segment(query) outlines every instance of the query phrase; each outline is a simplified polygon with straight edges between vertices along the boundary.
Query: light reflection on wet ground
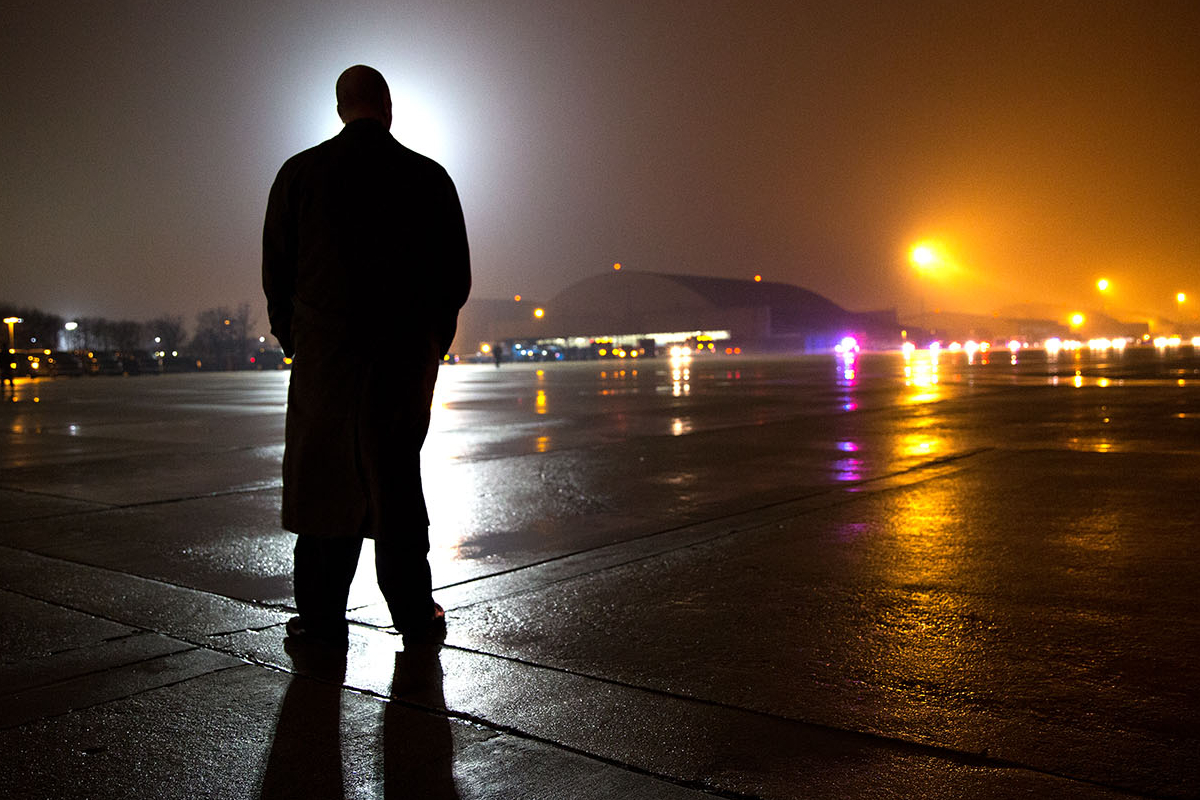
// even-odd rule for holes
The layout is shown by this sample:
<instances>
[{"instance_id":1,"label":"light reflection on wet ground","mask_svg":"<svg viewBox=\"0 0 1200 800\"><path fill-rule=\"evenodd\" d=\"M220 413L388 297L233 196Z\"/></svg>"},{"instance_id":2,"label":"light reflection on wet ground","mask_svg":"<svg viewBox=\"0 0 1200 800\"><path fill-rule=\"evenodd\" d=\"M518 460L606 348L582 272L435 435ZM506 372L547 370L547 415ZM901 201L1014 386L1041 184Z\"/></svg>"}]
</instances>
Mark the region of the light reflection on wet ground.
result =
<instances>
[{"instance_id":1,"label":"light reflection on wet ground","mask_svg":"<svg viewBox=\"0 0 1200 800\"><path fill-rule=\"evenodd\" d=\"M1048 361L1043 354L1023 353L1015 366L1005 358L988 360L957 353L919 351L911 356L864 354L850 362L838 356L733 361L720 358L642 360L636 367L602 362L553 364L544 366L506 365L503 371L464 366L446 370L439 386L434 425L436 432L453 436L470 435L476 447L457 447L455 451L475 458L592 445L600 441L658 435L680 436L727 428L774 423L804 417L836 417L888 410L902 415L905 406L926 406L1017 386L1034 387L1118 389L1139 386L1187 385L1189 378L1200 380L1200 371L1190 353L1173 360L1153 351L1127 351L1123 358L1092 358L1085 350ZM914 437L915 429L937 426L920 412L904 416L904 430L894 431L900 442L890 448L904 457L926 454L937 447L941 436ZM471 424L480 414L485 413L493 425L473 430Z\"/></svg>"},{"instance_id":2,"label":"light reflection on wet ground","mask_svg":"<svg viewBox=\"0 0 1200 800\"><path fill-rule=\"evenodd\" d=\"M1173 449L1188 440L1171 434L1171 419L1182 424L1195 409L1187 378L1180 387L1179 374L1200 375L1190 352L1172 361L1157 352L1129 352L1118 359L1077 352L1053 361L1025 352L1014 366L1009 357L970 360L966 353L857 355L852 362L834 355L786 359L737 359L710 358L642 360L636 365L604 362L452 368L442 374L425 462L438 521L461 533L460 543L510 535L576 503L598 514L613 513L624 505L661 508L668 515L729 503L742 507L835 484L849 486L980 449L1056 446L1102 453L1145 446L1148 438ZM1139 387L1161 390L1179 389L1182 407L1168 418L1149 420L1126 412L1123 394ZM1033 392L1029 408L1015 401L1013 392ZM526 456L544 457L535 470L520 466ZM489 468L490 460L500 460L512 469Z\"/></svg>"},{"instance_id":3,"label":"light reflection on wet ground","mask_svg":"<svg viewBox=\"0 0 1200 800\"><path fill-rule=\"evenodd\" d=\"M1119 355L1078 351L1051 357L1022 350L1014 365L1007 351L984 357L961 352L828 355L787 358L699 358L447 367L439 380L423 463L435 534L435 572L447 582L717 514L736 512L832 489L850 490L930 464L985 450L1053 447L1102 454L1150 449L1184 453L1196 449L1198 363L1189 346L1172 351L1132 348ZM243 373L18 381L3 411L5 486L113 505L212 491L239 491L278 484L287 373ZM138 454L168 453L174 463L132 489L117 478L138 473ZM196 468L224 463L197 484Z\"/></svg>"}]
</instances>

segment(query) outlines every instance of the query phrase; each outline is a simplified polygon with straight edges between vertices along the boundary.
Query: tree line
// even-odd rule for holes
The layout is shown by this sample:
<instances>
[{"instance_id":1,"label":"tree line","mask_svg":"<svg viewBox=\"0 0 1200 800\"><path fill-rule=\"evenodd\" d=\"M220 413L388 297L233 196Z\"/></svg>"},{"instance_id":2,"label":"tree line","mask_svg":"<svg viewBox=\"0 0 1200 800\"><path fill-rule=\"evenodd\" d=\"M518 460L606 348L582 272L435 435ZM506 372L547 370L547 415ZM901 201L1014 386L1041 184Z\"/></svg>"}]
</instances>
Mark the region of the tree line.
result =
<instances>
[{"instance_id":1,"label":"tree line","mask_svg":"<svg viewBox=\"0 0 1200 800\"><path fill-rule=\"evenodd\" d=\"M93 317L67 318L38 309L0 302L0 315L22 319L13 328L15 344L7 341L8 325L3 328L4 346L24 350L47 349L85 355L92 353L105 353L123 357L156 356L162 364L175 368L228 370L261 368L265 365L274 366L282 357L273 339L263 342L251 334L256 322L249 303L241 303L235 308L220 306L202 311L196 315L194 331L189 339L182 315L165 314L144 322Z\"/></svg>"}]
</instances>

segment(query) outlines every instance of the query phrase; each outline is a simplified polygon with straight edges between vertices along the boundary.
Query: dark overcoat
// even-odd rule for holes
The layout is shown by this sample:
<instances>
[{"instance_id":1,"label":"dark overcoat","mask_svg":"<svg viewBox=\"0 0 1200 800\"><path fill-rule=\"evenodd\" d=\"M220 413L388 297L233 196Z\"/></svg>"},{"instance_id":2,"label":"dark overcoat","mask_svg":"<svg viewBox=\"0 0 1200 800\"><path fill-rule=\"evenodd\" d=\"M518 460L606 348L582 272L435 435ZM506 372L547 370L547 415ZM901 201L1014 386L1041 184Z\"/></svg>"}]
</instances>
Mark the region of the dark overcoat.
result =
<instances>
[{"instance_id":1,"label":"dark overcoat","mask_svg":"<svg viewBox=\"0 0 1200 800\"><path fill-rule=\"evenodd\" d=\"M290 531L321 536L396 536L429 525L420 477L419 451L426 435L438 366L454 337L458 312L468 296L471 278L463 213L454 184L441 165L400 145L376 120L350 122L339 135L286 161L271 188L264 228L263 280L272 332L293 359L285 434L282 523Z\"/></svg>"}]
</instances>

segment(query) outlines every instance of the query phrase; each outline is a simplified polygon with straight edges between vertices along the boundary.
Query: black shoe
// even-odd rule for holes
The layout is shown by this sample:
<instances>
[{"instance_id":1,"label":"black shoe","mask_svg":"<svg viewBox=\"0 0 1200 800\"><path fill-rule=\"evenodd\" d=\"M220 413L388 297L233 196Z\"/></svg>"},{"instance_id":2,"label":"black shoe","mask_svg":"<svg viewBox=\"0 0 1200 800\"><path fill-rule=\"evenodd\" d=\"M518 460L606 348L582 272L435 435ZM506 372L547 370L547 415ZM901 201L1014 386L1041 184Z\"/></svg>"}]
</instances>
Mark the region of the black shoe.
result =
<instances>
[{"instance_id":1,"label":"black shoe","mask_svg":"<svg viewBox=\"0 0 1200 800\"><path fill-rule=\"evenodd\" d=\"M297 673L328 681L344 682L347 664L347 642L336 643L315 638L310 634L305 632L299 618L295 618L287 624L288 635L283 641L284 650L291 659Z\"/></svg>"},{"instance_id":2,"label":"black shoe","mask_svg":"<svg viewBox=\"0 0 1200 800\"><path fill-rule=\"evenodd\" d=\"M426 620L415 624L406 625L400 632L404 638L405 644L420 644L441 643L446 637L446 619L443 607L434 602L432 615Z\"/></svg>"},{"instance_id":3,"label":"black shoe","mask_svg":"<svg viewBox=\"0 0 1200 800\"><path fill-rule=\"evenodd\" d=\"M285 645L300 646L313 646L325 649L345 651L348 647L348 634L327 633L310 630L299 616L289 618L285 626L286 633Z\"/></svg>"}]
</instances>

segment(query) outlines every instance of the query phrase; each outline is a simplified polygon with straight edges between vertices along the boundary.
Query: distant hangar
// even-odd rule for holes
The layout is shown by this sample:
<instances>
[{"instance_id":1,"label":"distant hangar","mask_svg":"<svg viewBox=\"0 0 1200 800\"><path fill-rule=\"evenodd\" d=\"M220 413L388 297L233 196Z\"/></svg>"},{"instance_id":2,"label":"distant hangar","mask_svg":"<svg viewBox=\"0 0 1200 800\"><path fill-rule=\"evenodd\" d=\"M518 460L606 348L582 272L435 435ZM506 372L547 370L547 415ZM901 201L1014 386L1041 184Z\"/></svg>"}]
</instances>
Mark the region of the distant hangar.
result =
<instances>
[{"instance_id":1,"label":"distant hangar","mask_svg":"<svg viewBox=\"0 0 1200 800\"><path fill-rule=\"evenodd\" d=\"M578 281L548 301L516 300L469 300L461 314L454 352L467 356L500 342L507 353L512 346L537 347L569 357L587 357L605 349L603 345L667 347L699 339L713 343L721 349L737 347L749 352L805 352L829 350L845 335L852 335L869 344L894 345L900 341L900 327L894 310L852 312L811 291L786 283L626 270L613 270Z\"/></svg>"}]
</instances>

